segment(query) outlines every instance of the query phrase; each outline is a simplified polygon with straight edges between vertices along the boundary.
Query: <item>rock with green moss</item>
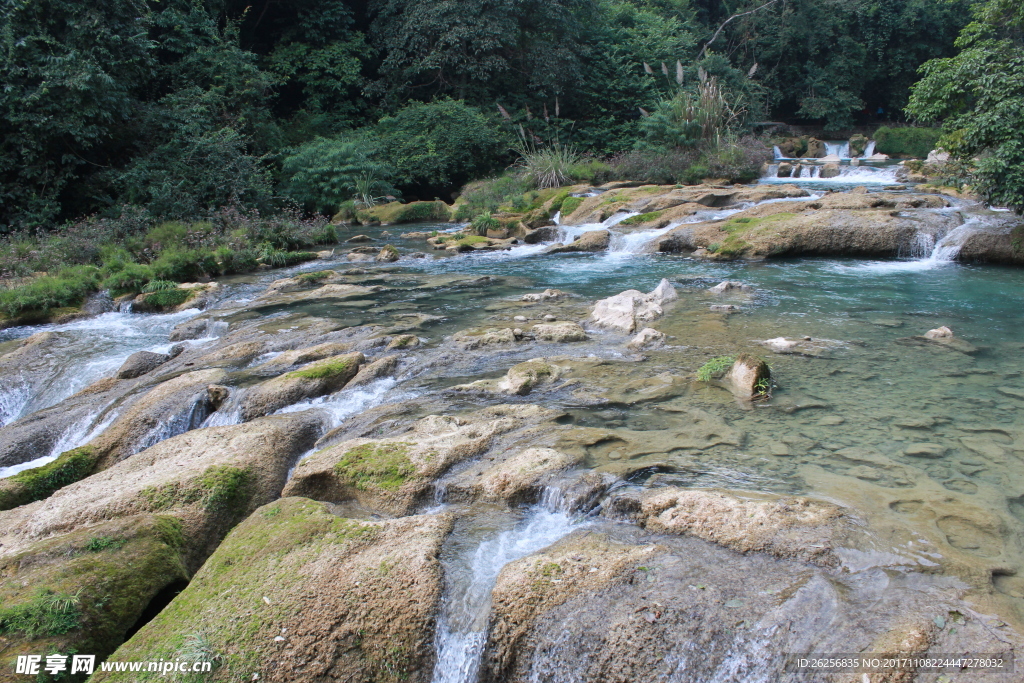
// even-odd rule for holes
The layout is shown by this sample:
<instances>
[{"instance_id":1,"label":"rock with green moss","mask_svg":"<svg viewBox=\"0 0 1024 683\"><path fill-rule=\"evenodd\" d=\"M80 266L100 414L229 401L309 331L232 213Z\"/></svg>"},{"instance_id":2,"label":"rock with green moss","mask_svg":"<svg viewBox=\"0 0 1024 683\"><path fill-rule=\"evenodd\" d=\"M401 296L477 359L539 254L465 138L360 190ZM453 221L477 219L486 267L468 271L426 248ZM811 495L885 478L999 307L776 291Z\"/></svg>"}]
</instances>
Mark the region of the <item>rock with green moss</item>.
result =
<instances>
[{"instance_id":1,"label":"rock with green moss","mask_svg":"<svg viewBox=\"0 0 1024 683\"><path fill-rule=\"evenodd\" d=\"M375 258L376 262L393 262L399 260L400 256L398 251L393 245L385 245L377 254Z\"/></svg>"},{"instance_id":2,"label":"rock with green moss","mask_svg":"<svg viewBox=\"0 0 1024 683\"><path fill-rule=\"evenodd\" d=\"M535 406L492 406L463 417L434 415L420 419L410 431L397 436L379 439L359 438L335 444L304 459L297 467L283 494L309 497L330 502L355 502L365 509L388 515L408 514L429 497L434 482L455 464L481 455L503 443L512 443L529 427L552 420L558 413Z\"/></svg>"},{"instance_id":3,"label":"rock with green moss","mask_svg":"<svg viewBox=\"0 0 1024 683\"><path fill-rule=\"evenodd\" d=\"M560 253L583 252L594 252L603 251L608 248L610 240L610 231L602 229L585 232L579 238L572 242L567 244L558 244L550 247L544 252L555 254Z\"/></svg>"},{"instance_id":4,"label":"rock with green moss","mask_svg":"<svg viewBox=\"0 0 1024 683\"><path fill-rule=\"evenodd\" d=\"M472 329L459 331L453 335L452 340L458 344L463 350L472 350L484 347L501 345L514 344L517 340L512 328L477 330Z\"/></svg>"},{"instance_id":5,"label":"rock with green moss","mask_svg":"<svg viewBox=\"0 0 1024 683\"><path fill-rule=\"evenodd\" d=\"M356 352L331 357L310 363L298 369L269 380L250 389L242 401L241 414L243 420L249 420L272 413L279 409L306 399L314 398L335 392L343 388L357 373L365 359L362 353Z\"/></svg>"},{"instance_id":6,"label":"rock with green moss","mask_svg":"<svg viewBox=\"0 0 1024 683\"><path fill-rule=\"evenodd\" d=\"M147 513L169 514L181 520L189 558L205 558L227 530L254 508L276 498L296 457L309 449L321 434L323 416L314 410L264 418L243 424L194 430L162 442L75 483L64 486L44 500L0 512L0 559L17 553L43 537L71 532L103 521Z\"/></svg>"},{"instance_id":7,"label":"rock with green moss","mask_svg":"<svg viewBox=\"0 0 1024 683\"><path fill-rule=\"evenodd\" d=\"M119 645L153 599L163 592L179 589L197 567L189 565L182 551L184 542L181 523L172 517L142 514L101 522L97 525L38 541L0 560L0 570L5 578L0 587L0 630L5 646L0 658L0 666L11 672L18 655L74 652L96 654L101 661Z\"/></svg>"},{"instance_id":8,"label":"rock with green moss","mask_svg":"<svg viewBox=\"0 0 1024 683\"><path fill-rule=\"evenodd\" d=\"M425 515L385 521L366 521L340 518L326 504L290 496L260 508L234 529L178 598L118 650L116 660L152 660L181 658L179 654L201 642L218 666L202 680L217 681L335 680L427 683L432 677L436 618L443 586L439 554L452 523L450 515ZM90 680L137 682L131 674L99 673Z\"/></svg>"},{"instance_id":9,"label":"rock with green moss","mask_svg":"<svg viewBox=\"0 0 1024 683\"><path fill-rule=\"evenodd\" d=\"M328 342L312 346L284 351L256 367L256 372L280 372L291 369L298 365L302 365L350 352L352 345L347 343L333 342Z\"/></svg>"},{"instance_id":10,"label":"rock with green moss","mask_svg":"<svg viewBox=\"0 0 1024 683\"><path fill-rule=\"evenodd\" d=\"M0 510L7 510L36 501L45 499L54 492L91 474L96 466L98 455L93 447L85 446L65 452L54 461L43 466L23 471L4 479L0 479Z\"/></svg>"}]
</instances>

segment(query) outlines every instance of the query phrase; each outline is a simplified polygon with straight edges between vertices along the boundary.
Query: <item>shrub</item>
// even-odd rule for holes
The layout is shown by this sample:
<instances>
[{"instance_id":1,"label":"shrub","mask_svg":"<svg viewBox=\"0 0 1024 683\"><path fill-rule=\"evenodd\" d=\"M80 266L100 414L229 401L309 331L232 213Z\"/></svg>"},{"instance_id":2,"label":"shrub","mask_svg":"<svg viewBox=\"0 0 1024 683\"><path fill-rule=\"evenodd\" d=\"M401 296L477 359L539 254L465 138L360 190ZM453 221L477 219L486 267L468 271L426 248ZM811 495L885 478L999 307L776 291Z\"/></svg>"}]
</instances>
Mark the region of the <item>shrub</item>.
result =
<instances>
[{"instance_id":1,"label":"shrub","mask_svg":"<svg viewBox=\"0 0 1024 683\"><path fill-rule=\"evenodd\" d=\"M556 140L548 146L539 148L528 139L521 125L517 130L520 136L518 151L520 158L517 164L524 178L531 184L540 189L556 188L568 184L572 178L571 171L581 163L581 156L575 146L563 144Z\"/></svg>"},{"instance_id":2,"label":"shrub","mask_svg":"<svg viewBox=\"0 0 1024 683\"><path fill-rule=\"evenodd\" d=\"M454 217L455 221L466 221L483 212L496 212L501 207L506 206L513 211L520 211L526 208L524 195L529 189L529 182L519 174L510 173L491 179L471 182L464 187Z\"/></svg>"},{"instance_id":3,"label":"shrub","mask_svg":"<svg viewBox=\"0 0 1024 683\"><path fill-rule=\"evenodd\" d=\"M145 299L146 305L162 309L175 307L185 303L194 295L194 290L179 289L175 287L172 289L166 289L160 290L148 295Z\"/></svg>"},{"instance_id":4,"label":"shrub","mask_svg":"<svg viewBox=\"0 0 1024 683\"><path fill-rule=\"evenodd\" d=\"M169 249L162 252L159 257L150 264L155 279L180 282L193 281L207 275L214 275L218 273L219 267L212 253L193 249Z\"/></svg>"},{"instance_id":5,"label":"shrub","mask_svg":"<svg viewBox=\"0 0 1024 683\"><path fill-rule=\"evenodd\" d=\"M907 127L882 127L875 132L874 137L876 144L875 151L893 156L907 156L919 158L925 158L936 146L941 135L941 130L937 128Z\"/></svg>"},{"instance_id":6,"label":"shrub","mask_svg":"<svg viewBox=\"0 0 1024 683\"><path fill-rule=\"evenodd\" d=\"M364 141L341 138L318 138L301 146L283 161L282 172L286 179L282 186L284 193L310 210L325 213L336 213L343 203L356 197L365 205L373 206L378 195L397 194L396 190L386 181L394 172L390 167L370 159L371 147Z\"/></svg>"}]
</instances>

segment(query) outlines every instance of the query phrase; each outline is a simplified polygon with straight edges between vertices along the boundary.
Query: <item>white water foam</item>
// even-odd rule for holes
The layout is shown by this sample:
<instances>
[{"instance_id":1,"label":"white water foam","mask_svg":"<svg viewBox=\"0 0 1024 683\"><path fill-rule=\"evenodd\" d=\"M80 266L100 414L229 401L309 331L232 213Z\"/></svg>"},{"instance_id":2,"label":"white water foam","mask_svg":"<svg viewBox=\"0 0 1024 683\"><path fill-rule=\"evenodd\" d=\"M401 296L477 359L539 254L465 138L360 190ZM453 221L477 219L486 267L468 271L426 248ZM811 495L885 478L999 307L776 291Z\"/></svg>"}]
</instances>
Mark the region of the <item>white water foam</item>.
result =
<instances>
[{"instance_id":1,"label":"white water foam","mask_svg":"<svg viewBox=\"0 0 1024 683\"><path fill-rule=\"evenodd\" d=\"M954 263L963 245L969 236L980 229L983 223L980 217L974 216L936 241L933 236L923 233L916 235L912 250L920 257L914 260L890 261L870 261L851 266L838 264L834 269L839 272L861 272L875 274L882 274L926 271L950 265ZM927 245L932 245L929 251Z\"/></svg>"},{"instance_id":2,"label":"white water foam","mask_svg":"<svg viewBox=\"0 0 1024 683\"><path fill-rule=\"evenodd\" d=\"M470 559L469 571L446 587L446 594L435 640L438 655L431 683L475 683L478 679L481 660L486 642L491 603L491 594L500 571L509 563L538 551L561 539L581 524L563 512L554 512L539 506L530 512L528 517L514 528L500 532L480 543Z\"/></svg>"}]
</instances>

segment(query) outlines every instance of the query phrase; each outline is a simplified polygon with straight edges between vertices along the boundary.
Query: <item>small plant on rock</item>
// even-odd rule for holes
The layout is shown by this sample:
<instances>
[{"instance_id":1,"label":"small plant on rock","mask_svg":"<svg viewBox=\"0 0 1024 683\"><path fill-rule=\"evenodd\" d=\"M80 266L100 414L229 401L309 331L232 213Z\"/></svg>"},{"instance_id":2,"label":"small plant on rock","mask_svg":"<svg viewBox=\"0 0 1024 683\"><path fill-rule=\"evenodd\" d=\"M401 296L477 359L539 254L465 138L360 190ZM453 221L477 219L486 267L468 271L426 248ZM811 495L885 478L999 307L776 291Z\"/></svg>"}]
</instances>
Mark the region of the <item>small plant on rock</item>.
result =
<instances>
[{"instance_id":1,"label":"small plant on rock","mask_svg":"<svg viewBox=\"0 0 1024 683\"><path fill-rule=\"evenodd\" d=\"M486 237L489 230L498 230L501 226L500 222L492 216L491 212L487 211L475 217L472 222L472 226L477 236Z\"/></svg>"},{"instance_id":2,"label":"small plant on rock","mask_svg":"<svg viewBox=\"0 0 1024 683\"><path fill-rule=\"evenodd\" d=\"M710 360L698 369L697 374L698 381L705 382L709 382L727 371L732 366L736 359L732 356L719 356Z\"/></svg>"}]
</instances>

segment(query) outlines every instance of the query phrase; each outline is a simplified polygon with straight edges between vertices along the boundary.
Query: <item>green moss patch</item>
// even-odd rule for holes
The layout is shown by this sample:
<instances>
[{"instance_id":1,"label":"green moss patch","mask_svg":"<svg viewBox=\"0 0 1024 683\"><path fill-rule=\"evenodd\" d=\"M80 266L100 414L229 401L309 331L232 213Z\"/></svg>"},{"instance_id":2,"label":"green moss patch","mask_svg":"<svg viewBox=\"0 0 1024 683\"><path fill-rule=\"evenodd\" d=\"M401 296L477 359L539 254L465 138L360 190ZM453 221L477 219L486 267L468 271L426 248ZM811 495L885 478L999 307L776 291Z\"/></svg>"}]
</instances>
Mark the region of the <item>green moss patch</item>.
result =
<instances>
[{"instance_id":1,"label":"green moss patch","mask_svg":"<svg viewBox=\"0 0 1024 683\"><path fill-rule=\"evenodd\" d=\"M6 510L49 497L54 492L91 474L98 459L95 449L89 446L83 446L64 453L54 461L41 467L22 471L6 479L0 481L0 510Z\"/></svg>"},{"instance_id":2,"label":"green moss patch","mask_svg":"<svg viewBox=\"0 0 1024 683\"><path fill-rule=\"evenodd\" d=\"M730 219L719 228L728 235L723 241L708 247L708 251L726 258L735 258L743 255L753 247L746 238L752 233L777 223L795 217L795 213L780 213L763 217L738 217Z\"/></svg>"},{"instance_id":3,"label":"green moss patch","mask_svg":"<svg viewBox=\"0 0 1024 683\"><path fill-rule=\"evenodd\" d=\"M736 357L732 356L720 356L711 359L698 369L697 374L698 381L704 382L708 382L729 370L736 361Z\"/></svg>"},{"instance_id":4,"label":"green moss patch","mask_svg":"<svg viewBox=\"0 0 1024 683\"><path fill-rule=\"evenodd\" d=\"M446 203L439 201L424 201L405 204L397 202L381 205L357 212L357 218L362 223L369 223L378 222L382 224L392 224L428 221L448 221L452 212Z\"/></svg>"},{"instance_id":5,"label":"green moss patch","mask_svg":"<svg viewBox=\"0 0 1024 683\"><path fill-rule=\"evenodd\" d=\"M354 366L354 361L350 358L339 358L335 359L327 359L320 361L309 367L290 372L285 376L289 378L318 379L326 379L331 378L351 372Z\"/></svg>"},{"instance_id":6,"label":"green moss patch","mask_svg":"<svg viewBox=\"0 0 1024 683\"><path fill-rule=\"evenodd\" d=\"M407 456L410 443L368 443L349 449L334 467L335 474L342 483L350 485L360 490L375 488L390 490L398 489L415 474L416 468Z\"/></svg>"},{"instance_id":7,"label":"green moss patch","mask_svg":"<svg viewBox=\"0 0 1024 683\"><path fill-rule=\"evenodd\" d=\"M160 308L166 308L175 307L185 303L194 296L200 290L194 289L183 289L176 288L157 291L147 295L144 302L149 306Z\"/></svg>"},{"instance_id":8,"label":"green moss patch","mask_svg":"<svg viewBox=\"0 0 1024 683\"><path fill-rule=\"evenodd\" d=\"M79 594L59 593L47 588L38 588L29 600L15 605L0 607L0 633L7 635L20 635L26 638L33 639L64 634L78 626L82 615Z\"/></svg>"},{"instance_id":9,"label":"green moss patch","mask_svg":"<svg viewBox=\"0 0 1024 683\"><path fill-rule=\"evenodd\" d=\"M473 245L480 244L485 244L489 242L488 238L486 237L475 235L471 235L457 240L456 244L461 247L468 247L472 248Z\"/></svg>"},{"instance_id":10,"label":"green moss patch","mask_svg":"<svg viewBox=\"0 0 1024 683\"><path fill-rule=\"evenodd\" d=\"M209 512L220 512L235 509L243 505L250 495L254 477L250 470L226 465L210 467L197 477L185 482L176 482L143 489L140 494L153 510L159 511L187 505L198 504Z\"/></svg>"},{"instance_id":11,"label":"green moss patch","mask_svg":"<svg viewBox=\"0 0 1024 683\"><path fill-rule=\"evenodd\" d=\"M664 211L654 211L633 216L622 221L620 224L626 226L638 225L656 221L663 215Z\"/></svg>"},{"instance_id":12,"label":"green moss patch","mask_svg":"<svg viewBox=\"0 0 1024 683\"><path fill-rule=\"evenodd\" d=\"M335 274L335 271L326 270L320 271L299 274L295 279L301 283L306 284L316 284L322 282Z\"/></svg>"},{"instance_id":13,"label":"green moss patch","mask_svg":"<svg viewBox=\"0 0 1024 683\"><path fill-rule=\"evenodd\" d=\"M580 197L567 196L561 203L560 208L562 216L565 217L570 215L576 211L585 199Z\"/></svg>"}]
</instances>

